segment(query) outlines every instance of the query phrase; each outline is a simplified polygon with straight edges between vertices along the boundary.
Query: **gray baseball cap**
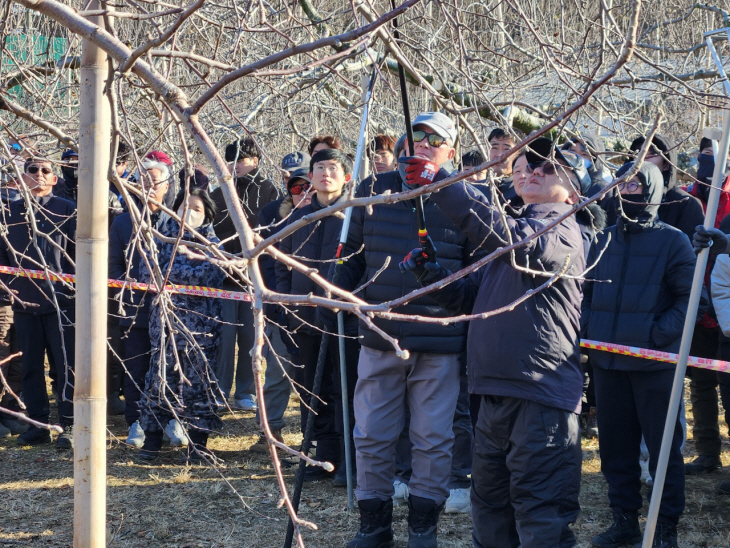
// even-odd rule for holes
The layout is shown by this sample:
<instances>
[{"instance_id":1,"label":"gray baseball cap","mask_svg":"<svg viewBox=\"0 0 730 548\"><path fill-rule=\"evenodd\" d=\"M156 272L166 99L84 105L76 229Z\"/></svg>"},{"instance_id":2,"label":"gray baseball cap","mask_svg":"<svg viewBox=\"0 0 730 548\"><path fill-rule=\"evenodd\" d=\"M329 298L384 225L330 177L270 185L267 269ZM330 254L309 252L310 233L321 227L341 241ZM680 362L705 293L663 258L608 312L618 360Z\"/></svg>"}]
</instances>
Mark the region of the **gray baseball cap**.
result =
<instances>
[{"instance_id":1,"label":"gray baseball cap","mask_svg":"<svg viewBox=\"0 0 730 548\"><path fill-rule=\"evenodd\" d=\"M425 125L442 137L449 139L453 145L457 137L458 133L457 129L454 123L449 117L442 113L438 112L425 112L418 115L412 123L413 126L420 125Z\"/></svg>"},{"instance_id":2,"label":"gray baseball cap","mask_svg":"<svg viewBox=\"0 0 730 548\"><path fill-rule=\"evenodd\" d=\"M282 169L290 172L300 168L306 168L308 171L311 158L306 152L294 152L285 156L282 160L281 167Z\"/></svg>"}]
</instances>

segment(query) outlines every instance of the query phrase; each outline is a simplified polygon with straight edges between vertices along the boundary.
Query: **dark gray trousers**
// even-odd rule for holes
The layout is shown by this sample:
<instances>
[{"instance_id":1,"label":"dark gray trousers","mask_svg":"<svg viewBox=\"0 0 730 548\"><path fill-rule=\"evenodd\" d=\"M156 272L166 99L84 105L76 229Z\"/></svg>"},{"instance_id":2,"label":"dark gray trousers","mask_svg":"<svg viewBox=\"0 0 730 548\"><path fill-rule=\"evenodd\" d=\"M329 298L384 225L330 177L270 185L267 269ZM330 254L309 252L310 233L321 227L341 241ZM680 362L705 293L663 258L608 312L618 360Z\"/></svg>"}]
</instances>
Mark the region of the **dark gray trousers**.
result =
<instances>
[{"instance_id":1,"label":"dark gray trousers","mask_svg":"<svg viewBox=\"0 0 730 548\"><path fill-rule=\"evenodd\" d=\"M519 398L483 396L475 432L475 447L473 459L471 501L472 505L473 543L476 548L535 548L556 547L565 548L575 546L576 540L570 526L577 518L579 511L579 494L582 458L581 453L579 416L574 413Z\"/></svg>"}]
</instances>

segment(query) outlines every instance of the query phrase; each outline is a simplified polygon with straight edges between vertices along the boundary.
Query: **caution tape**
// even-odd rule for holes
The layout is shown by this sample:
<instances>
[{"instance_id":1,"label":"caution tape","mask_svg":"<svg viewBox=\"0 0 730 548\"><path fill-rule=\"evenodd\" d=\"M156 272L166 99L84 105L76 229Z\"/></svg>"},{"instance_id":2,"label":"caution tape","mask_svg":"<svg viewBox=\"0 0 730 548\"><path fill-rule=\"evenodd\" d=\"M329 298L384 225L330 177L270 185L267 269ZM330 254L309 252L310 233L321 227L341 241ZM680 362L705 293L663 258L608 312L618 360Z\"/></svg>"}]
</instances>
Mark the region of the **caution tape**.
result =
<instances>
[{"instance_id":1,"label":"caution tape","mask_svg":"<svg viewBox=\"0 0 730 548\"><path fill-rule=\"evenodd\" d=\"M192 296L209 297L230 300L250 302L252 300L250 294L244 292L230 291L214 288L189 285L167 284L164 290L172 293ZM36 279L49 279L52 281L61 281L72 284L76 282L76 278L73 274L57 273L47 273L43 271L26 269L4 266L0 266L0 274L6 274ZM152 284L148 284L137 282L131 282L120 280L108 279L108 286L114 288L123 288L136 290L157 292L157 288Z\"/></svg>"},{"instance_id":2,"label":"caution tape","mask_svg":"<svg viewBox=\"0 0 730 548\"><path fill-rule=\"evenodd\" d=\"M581 339L580 345L584 348L668 363L677 363L678 355L674 353L617 344ZM167 284L164 290L178 294L250 302L252 298L248 293L222 290L215 288L187 285ZM68 283L75 283L76 279L74 275L61 273L47 273L43 271L0 266L0 274L6 274L37 279L45 279L49 278L53 281L62 281ZM689 356L687 365L700 368L723 372L730 370L730 362L719 360ZM158 292L154 285L137 282L109 279L108 286L114 288L124 288L136 290Z\"/></svg>"},{"instance_id":3,"label":"caution tape","mask_svg":"<svg viewBox=\"0 0 730 548\"><path fill-rule=\"evenodd\" d=\"M678 360L678 355L674 353L617 344L581 339L581 347L635 357L676 364ZM723 372L730 369L730 362L719 360L689 356L687 364L689 366Z\"/></svg>"}]
</instances>

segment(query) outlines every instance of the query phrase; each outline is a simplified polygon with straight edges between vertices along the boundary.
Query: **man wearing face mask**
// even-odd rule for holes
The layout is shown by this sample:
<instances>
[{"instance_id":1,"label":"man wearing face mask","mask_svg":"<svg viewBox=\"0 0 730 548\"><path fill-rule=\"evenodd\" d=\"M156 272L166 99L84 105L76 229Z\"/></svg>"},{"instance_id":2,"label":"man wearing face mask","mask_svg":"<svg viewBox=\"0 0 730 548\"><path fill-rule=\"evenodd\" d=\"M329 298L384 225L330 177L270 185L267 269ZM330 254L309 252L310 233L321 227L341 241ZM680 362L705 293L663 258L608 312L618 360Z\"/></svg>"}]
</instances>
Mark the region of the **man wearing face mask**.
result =
<instances>
[{"instance_id":1,"label":"man wearing face mask","mask_svg":"<svg viewBox=\"0 0 730 548\"><path fill-rule=\"evenodd\" d=\"M257 407L254 395L255 390L250 351L254 345L253 311L250 303L224 300L222 310L223 323L216 372L223 398L227 400L233 385L235 369L235 389L232 406L241 410L254 411ZM265 205L277 199L279 194L275 184L263 176L259 170L260 151L252 139L248 137L227 145L225 152L225 157L235 181L236 193L249 226L256 227L258 223L258 214ZM229 253L241 253L241 246L234 224L224 198L220 187L212 192L211 196L218 210L214 223L215 232ZM224 290L241 291L241 283L228 278L224 284ZM238 343L238 359L234 359ZM225 405L225 401L220 401L220 405Z\"/></svg>"},{"instance_id":2,"label":"man wearing face mask","mask_svg":"<svg viewBox=\"0 0 730 548\"><path fill-rule=\"evenodd\" d=\"M693 368L689 371L690 379L690 397L692 402L693 434L698 455L693 461L686 464L685 471L688 475L704 474L717 471L722 467L720 457L722 443L719 424L718 389L719 377L717 372L704 369ZM714 309L711 308L702 318L695 328L690 351L691 355L708 358L717 358L721 335ZM701 201L704 210L706 210L715 164L712 140L703 137L700 142L700 152L698 156L698 164L697 179L690 193ZM722 220L730 213L730 180L726 169L715 220L715 228L719 228ZM708 261L705 279L706 286L710 288L712 270L715 264L715 257L711 256Z\"/></svg>"},{"instance_id":3,"label":"man wearing face mask","mask_svg":"<svg viewBox=\"0 0 730 548\"><path fill-rule=\"evenodd\" d=\"M636 175L619 186L624 214L615 226L600 234L589 255L588 264L597 263L590 277L605 283L585 282L581 319L582 334L590 339L669 352L678 352L691 290L695 259L690 243L681 232L658 220L658 209L664 186L661 171L652 163L644 163ZM649 472L654 478L673 384L675 365L591 350L589 354L593 366L598 419L601 469L608 483L608 497L614 520L609 529L593 538L592 546L605 548L640 543L639 515L642 505L639 458L642 434L650 451ZM652 546L666 548L677 547L677 523L684 510L684 465L681 449L683 434L679 417L674 417L674 433L656 530ZM627 163L616 173L619 178L632 167L634 163Z\"/></svg>"}]
</instances>

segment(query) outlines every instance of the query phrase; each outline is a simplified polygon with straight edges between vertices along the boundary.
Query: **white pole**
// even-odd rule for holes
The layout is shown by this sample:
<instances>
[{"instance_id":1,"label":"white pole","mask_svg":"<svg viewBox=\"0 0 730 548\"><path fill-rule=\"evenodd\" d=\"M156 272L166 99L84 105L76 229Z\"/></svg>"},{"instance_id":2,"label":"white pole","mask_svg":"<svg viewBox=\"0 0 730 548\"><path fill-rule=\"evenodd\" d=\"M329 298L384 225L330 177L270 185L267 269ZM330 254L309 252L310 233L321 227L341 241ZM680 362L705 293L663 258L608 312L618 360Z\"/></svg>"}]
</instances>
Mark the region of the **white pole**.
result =
<instances>
[{"instance_id":1,"label":"white pole","mask_svg":"<svg viewBox=\"0 0 730 548\"><path fill-rule=\"evenodd\" d=\"M107 172L110 156L111 115L108 101L104 95L104 87L108 76L107 55L89 41L83 41L80 71L79 156L79 176L76 254L76 338L74 413L74 548L101 548L106 546L106 340L108 246L108 191ZM92 21L103 28L104 24L102 17L89 17ZM101 7L97 0L93 0L87 9L97 10Z\"/></svg>"}]
</instances>

